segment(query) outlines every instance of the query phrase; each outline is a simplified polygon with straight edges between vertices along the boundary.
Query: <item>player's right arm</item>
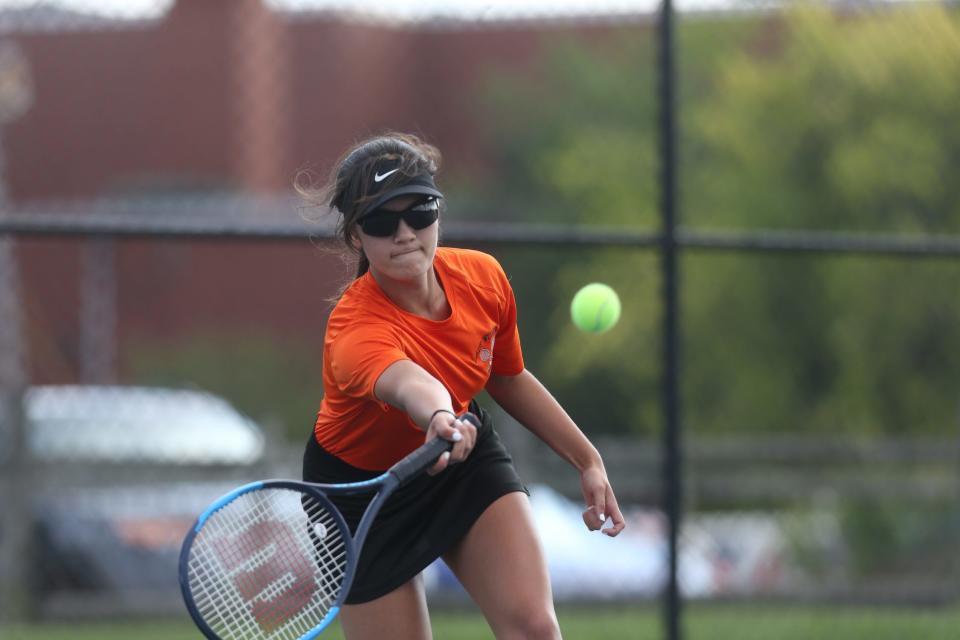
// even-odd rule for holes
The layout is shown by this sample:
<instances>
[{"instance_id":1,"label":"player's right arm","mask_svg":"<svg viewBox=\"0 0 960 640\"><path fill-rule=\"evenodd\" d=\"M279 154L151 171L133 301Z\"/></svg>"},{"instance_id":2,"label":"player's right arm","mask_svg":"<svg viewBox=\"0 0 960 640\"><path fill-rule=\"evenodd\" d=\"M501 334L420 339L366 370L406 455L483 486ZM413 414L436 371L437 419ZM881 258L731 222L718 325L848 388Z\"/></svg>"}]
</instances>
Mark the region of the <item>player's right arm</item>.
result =
<instances>
[{"instance_id":1,"label":"player's right arm","mask_svg":"<svg viewBox=\"0 0 960 640\"><path fill-rule=\"evenodd\" d=\"M425 442L437 436L456 442L450 454L444 454L428 472L434 474L443 470L447 465L464 460L472 449L476 439L476 429L471 423L455 419L450 394L442 383L413 361L404 359L389 365L378 378L374 387L374 394L378 399L407 413L413 422L426 432Z\"/></svg>"}]
</instances>

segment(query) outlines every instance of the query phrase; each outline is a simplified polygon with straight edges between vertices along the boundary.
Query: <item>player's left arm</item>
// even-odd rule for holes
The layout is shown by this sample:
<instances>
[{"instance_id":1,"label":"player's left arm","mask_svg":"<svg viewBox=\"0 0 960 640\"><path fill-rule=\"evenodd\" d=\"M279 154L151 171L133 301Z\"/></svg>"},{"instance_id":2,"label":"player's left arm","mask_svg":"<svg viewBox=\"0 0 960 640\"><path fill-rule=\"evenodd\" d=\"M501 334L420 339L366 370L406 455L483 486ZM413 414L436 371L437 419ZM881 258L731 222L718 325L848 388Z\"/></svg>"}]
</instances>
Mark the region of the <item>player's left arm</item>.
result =
<instances>
[{"instance_id":1,"label":"player's left arm","mask_svg":"<svg viewBox=\"0 0 960 640\"><path fill-rule=\"evenodd\" d=\"M592 530L601 529L606 515L610 517L612 525L602 532L615 537L626 525L606 473L600 454L552 395L532 373L525 369L516 375L508 376L492 374L486 386L486 390L500 406L519 422L551 447L554 451L578 470L581 476L581 487L587 508L582 515L587 527Z\"/></svg>"}]
</instances>

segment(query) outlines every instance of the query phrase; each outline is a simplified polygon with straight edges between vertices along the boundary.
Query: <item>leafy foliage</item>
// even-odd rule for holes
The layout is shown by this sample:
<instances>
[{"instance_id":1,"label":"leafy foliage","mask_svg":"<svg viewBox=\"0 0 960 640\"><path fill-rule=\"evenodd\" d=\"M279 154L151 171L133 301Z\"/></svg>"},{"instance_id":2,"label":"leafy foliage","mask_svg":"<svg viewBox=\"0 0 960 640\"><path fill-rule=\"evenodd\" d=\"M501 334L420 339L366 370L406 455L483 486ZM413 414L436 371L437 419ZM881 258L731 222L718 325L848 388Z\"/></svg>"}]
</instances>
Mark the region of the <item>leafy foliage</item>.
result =
<instances>
[{"instance_id":1,"label":"leafy foliage","mask_svg":"<svg viewBox=\"0 0 960 640\"><path fill-rule=\"evenodd\" d=\"M960 230L960 137L960 21L955 10L927 4L835 13L816 4L808 4L765 18L691 20L680 24L681 206L685 225L700 228L949 233ZM937 432L955 422L960 371L960 263L930 259L910 263L890 258L690 254L683 261L684 402L687 421L699 431ZM652 33L629 31L600 43L566 41L549 46L537 78L498 70L491 74L489 98L493 137L503 150L500 176L518 207L510 216L539 222L616 225L655 229L658 223L657 127ZM515 277L523 322L536 337L527 361L587 428L612 431L656 429L660 319L656 258L620 249L556 252L546 264L538 258L507 260L512 274L520 274L536 259L537 281ZM620 290L625 312L615 331L591 338L576 335L567 320L569 298L579 286L598 279Z\"/></svg>"}]
</instances>

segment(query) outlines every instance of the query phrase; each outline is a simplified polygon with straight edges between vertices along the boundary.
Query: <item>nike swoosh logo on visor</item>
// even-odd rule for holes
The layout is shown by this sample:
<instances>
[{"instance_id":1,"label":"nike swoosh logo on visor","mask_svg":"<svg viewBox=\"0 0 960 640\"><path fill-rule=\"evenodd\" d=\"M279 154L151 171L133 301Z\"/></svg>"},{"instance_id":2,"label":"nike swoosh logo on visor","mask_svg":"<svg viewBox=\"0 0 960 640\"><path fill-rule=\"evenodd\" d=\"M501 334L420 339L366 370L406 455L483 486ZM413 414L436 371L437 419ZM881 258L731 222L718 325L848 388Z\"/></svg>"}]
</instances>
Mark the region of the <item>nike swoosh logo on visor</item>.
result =
<instances>
[{"instance_id":1,"label":"nike swoosh logo on visor","mask_svg":"<svg viewBox=\"0 0 960 640\"><path fill-rule=\"evenodd\" d=\"M376 173L374 177L375 182L379 183L386 178L397 171L399 171L399 167L382 174Z\"/></svg>"}]
</instances>

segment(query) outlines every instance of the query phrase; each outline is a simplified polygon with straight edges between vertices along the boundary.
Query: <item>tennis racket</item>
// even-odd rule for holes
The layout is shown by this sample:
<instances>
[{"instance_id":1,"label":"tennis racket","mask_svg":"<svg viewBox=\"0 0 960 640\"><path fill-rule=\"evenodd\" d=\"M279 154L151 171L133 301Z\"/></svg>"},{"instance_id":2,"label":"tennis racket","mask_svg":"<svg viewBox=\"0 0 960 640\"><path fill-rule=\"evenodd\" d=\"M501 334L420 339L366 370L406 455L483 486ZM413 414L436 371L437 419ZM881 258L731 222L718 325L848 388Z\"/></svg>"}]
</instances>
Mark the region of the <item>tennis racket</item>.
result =
<instances>
[{"instance_id":1,"label":"tennis racket","mask_svg":"<svg viewBox=\"0 0 960 640\"><path fill-rule=\"evenodd\" d=\"M321 484L282 480L257 481L235 489L212 504L200 516L186 536L180 553L179 580L187 609L200 630L210 640L304 640L316 637L333 621L350 589L363 543L380 508L394 491L431 466L454 443L436 437L418 448L381 475L368 481L340 484ZM346 521L327 495L351 494L378 491L368 505L352 538ZM471 413L459 417L480 426Z\"/></svg>"}]
</instances>

